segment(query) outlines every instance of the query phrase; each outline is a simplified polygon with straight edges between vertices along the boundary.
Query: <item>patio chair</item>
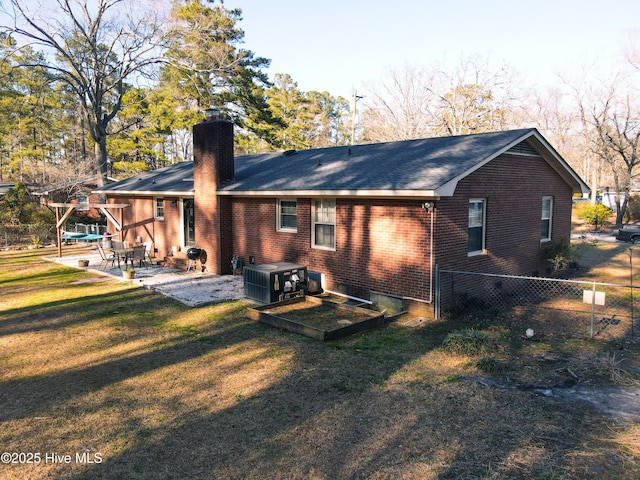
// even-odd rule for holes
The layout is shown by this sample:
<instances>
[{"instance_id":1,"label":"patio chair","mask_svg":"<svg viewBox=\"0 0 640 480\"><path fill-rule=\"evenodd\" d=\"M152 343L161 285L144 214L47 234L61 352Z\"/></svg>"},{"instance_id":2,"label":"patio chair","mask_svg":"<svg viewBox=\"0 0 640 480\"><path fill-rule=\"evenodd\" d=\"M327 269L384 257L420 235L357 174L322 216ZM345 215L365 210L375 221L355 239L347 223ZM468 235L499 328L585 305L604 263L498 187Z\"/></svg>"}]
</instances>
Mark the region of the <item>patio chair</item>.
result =
<instances>
[{"instance_id":1,"label":"patio chair","mask_svg":"<svg viewBox=\"0 0 640 480\"><path fill-rule=\"evenodd\" d=\"M142 243L145 247L145 261L148 261L152 266L153 264L153 260L151 256L151 252L153 247L153 242L150 241Z\"/></svg>"},{"instance_id":2,"label":"patio chair","mask_svg":"<svg viewBox=\"0 0 640 480\"><path fill-rule=\"evenodd\" d=\"M97 247L97 248L101 257L101 263L100 267L102 267L104 264L105 268L110 261L113 267L116 259L116 257L113 251L107 250L105 250L98 242Z\"/></svg>"},{"instance_id":3,"label":"patio chair","mask_svg":"<svg viewBox=\"0 0 640 480\"><path fill-rule=\"evenodd\" d=\"M137 261L139 262L139 266L141 269L144 262L146 266L146 257L145 259L146 248L143 244L139 246L134 246L133 249L132 260L132 264L133 264Z\"/></svg>"}]
</instances>

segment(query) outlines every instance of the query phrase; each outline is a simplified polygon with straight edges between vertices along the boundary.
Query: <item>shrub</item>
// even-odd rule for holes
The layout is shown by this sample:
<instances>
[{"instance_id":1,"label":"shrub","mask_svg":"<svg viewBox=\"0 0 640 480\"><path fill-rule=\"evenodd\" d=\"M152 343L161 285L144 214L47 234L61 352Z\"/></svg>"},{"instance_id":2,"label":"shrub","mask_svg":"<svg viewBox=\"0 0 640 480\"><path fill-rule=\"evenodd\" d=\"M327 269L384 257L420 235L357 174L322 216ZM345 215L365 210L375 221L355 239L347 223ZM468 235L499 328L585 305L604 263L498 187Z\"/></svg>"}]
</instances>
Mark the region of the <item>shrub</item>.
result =
<instances>
[{"instance_id":1,"label":"shrub","mask_svg":"<svg viewBox=\"0 0 640 480\"><path fill-rule=\"evenodd\" d=\"M485 373L502 373L508 370L508 366L494 357L492 356L488 356L481 358L475 362L476 368Z\"/></svg>"},{"instance_id":2,"label":"shrub","mask_svg":"<svg viewBox=\"0 0 640 480\"><path fill-rule=\"evenodd\" d=\"M489 337L483 332L472 329L465 329L450 332L443 341L443 348L448 351L453 353L467 355L475 355L484 353L492 350L492 343Z\"/></svg>"},{"instance_id":3,"label":"shrub","mask_svg":"<svg viewBox=\"0 0 640 480\"><path fill-rule=\"evenodd\" d=\"M601 225L613 214L613 210L601 203L591 204L593 203L582 202L576 206L576 212L579 218L591 225L597 230L599 225Z\"/></svg>"},{"instance_id":4,"label":"shrub","mask_svg":"<svg viewBox=\"0 0 640 480\"><path fill-rule=\"evenodd\" d=\"M577 259L579 256L577 252L577 247L568 241L563 241L555 244L550 248L546 249L544 253L546 263L550 264L552 274L575 266Z\"/></svg>"}]
</instances>

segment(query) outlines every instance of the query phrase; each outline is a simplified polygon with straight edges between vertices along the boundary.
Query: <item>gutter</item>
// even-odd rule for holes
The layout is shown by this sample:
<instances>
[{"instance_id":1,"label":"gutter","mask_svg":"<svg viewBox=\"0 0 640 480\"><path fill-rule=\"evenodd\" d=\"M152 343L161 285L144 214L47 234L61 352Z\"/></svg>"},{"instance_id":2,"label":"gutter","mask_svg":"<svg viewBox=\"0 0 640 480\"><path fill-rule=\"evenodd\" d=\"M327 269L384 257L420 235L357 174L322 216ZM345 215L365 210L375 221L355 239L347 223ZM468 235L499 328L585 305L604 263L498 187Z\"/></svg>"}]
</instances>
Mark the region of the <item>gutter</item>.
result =
<instances>
[{"instance_id":1,"label":"gutter","mask_svg":"<svg viewBox=\"0 0 640 480\"><path fill-rule=\"evenodd\" d=\"M194 197L195 195L193 191L187 191L183 192L177 191L137 191L133 190L129 191L125 190L93 190L92 193L98 193L107 194L113 196L162 196L166 197L173 196L177 196Z\"/></svg>"},{"instance_id":2,"label":"gutter","mask_svg":"<svg viewBox=\"0 0 640 480\"><path fill-rule=\"evenodd\" d=\"M231 190L221 189L216 191L216 195L223 196L254 197L351 197L356 198L360 197L375 198L409 199L424 198L431 198L436 200L441 197L436 190L405 190L367 189L357 190L341 189L337 190L329 189L308 190L304 189L298 190Z\"/></svg>"}]
</instances>

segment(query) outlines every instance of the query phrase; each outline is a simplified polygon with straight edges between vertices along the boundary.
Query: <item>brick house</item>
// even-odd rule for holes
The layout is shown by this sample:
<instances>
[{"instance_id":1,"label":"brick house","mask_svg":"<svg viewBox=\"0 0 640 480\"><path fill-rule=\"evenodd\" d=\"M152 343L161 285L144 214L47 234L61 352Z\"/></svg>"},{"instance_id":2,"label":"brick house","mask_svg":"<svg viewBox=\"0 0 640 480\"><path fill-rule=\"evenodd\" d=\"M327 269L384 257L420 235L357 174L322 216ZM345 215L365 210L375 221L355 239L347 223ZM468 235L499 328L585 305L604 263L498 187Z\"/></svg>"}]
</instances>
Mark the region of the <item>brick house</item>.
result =
<instances>
[{"instance_id":1,"label":"brick house","mask_svg":"<svg viewBox=\"0 0 640 480\"><path fill-rule=\"evenodd\" d=\"M208 271L222 274L231 273L231 259L234 254L257 264L286 261L301 264L324 275L324 287L330 291L367 300L374 294L400 299L407 304L429 306L433 300L433 271L436 264L449 269L527 275L544 274L546 250L570 239L572 194L588 192L588 187L535 128L470 135L242 156L233 159L233 124L223 120L213 120L193 126L194 161L180 163L106 186L100 190L112 203L128 203L132 206L124 210L123 240L153 241L158 256L163 257L175 247L197 246L206 250Z\"/></svg>"}]
</instances>

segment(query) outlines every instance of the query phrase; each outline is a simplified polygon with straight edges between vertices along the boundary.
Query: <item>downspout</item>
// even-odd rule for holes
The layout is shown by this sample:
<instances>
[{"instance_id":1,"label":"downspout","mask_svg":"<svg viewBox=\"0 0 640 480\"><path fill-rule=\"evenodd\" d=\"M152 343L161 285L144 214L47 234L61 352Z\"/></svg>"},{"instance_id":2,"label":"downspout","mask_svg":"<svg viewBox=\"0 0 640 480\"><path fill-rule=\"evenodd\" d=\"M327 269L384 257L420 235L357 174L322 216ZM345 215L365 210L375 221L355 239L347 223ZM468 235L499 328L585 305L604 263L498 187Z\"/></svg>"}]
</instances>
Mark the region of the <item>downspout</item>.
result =
<instances>
[{"instance_id":1,"label":"downspout","mask_svg":"<svg viewBox=\"0 0 640 480\"><path fill-rule=\"evenodd\" d=\"M407 300L412 301L430 304L433 303L433 293L434 263L433 261L434 257L433 245L434 243L434 214L435 206L434 202L425 202L422 206L425 210L429 211L431 215L430 220L430 253L429 257L430 279L429 298L428 300L418 299L410 297L402 297L403 300Z\"/></svg>"}]
</instances>

